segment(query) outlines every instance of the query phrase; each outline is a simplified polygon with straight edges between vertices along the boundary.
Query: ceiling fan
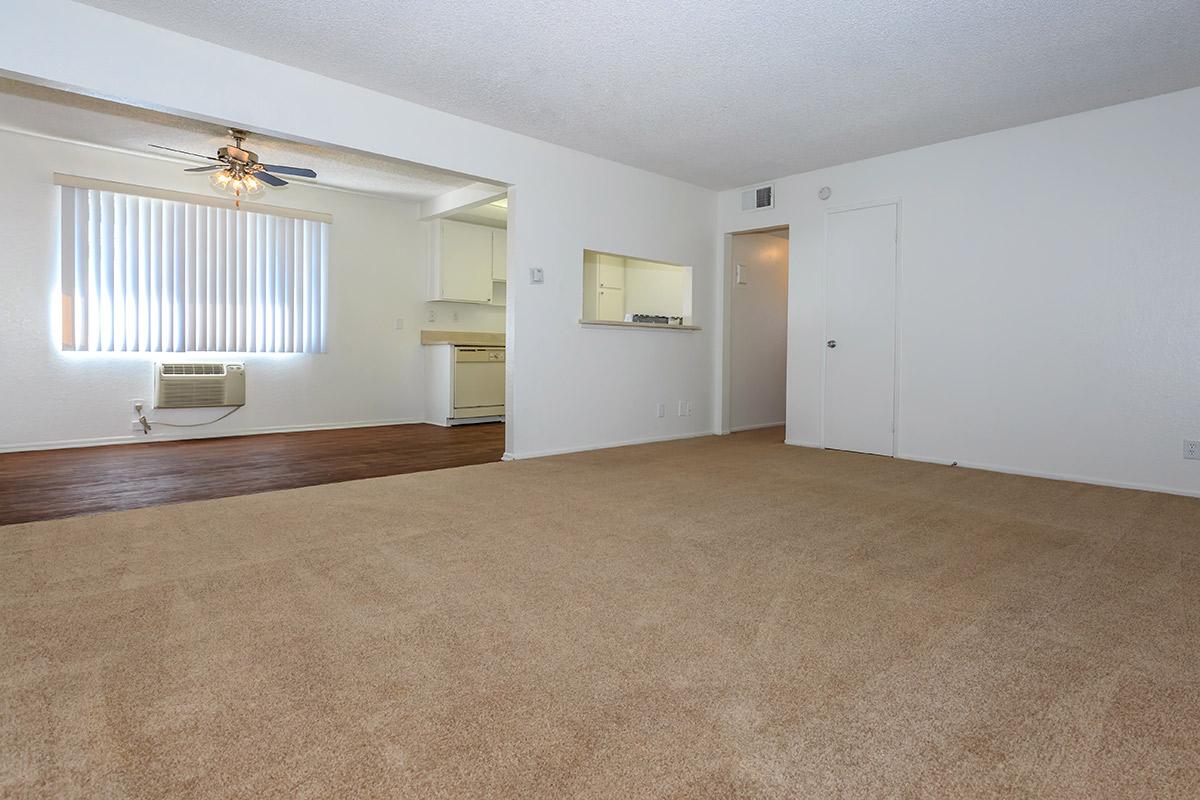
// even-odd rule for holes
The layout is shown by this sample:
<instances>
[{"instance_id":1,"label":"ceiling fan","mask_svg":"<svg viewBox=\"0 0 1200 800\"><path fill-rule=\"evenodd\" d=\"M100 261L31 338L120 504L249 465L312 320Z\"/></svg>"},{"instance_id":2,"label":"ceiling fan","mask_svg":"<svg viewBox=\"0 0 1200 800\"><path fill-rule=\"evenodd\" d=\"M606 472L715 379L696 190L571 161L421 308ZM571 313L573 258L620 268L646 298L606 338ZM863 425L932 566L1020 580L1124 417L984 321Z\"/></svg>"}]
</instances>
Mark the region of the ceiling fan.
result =
<instances>
[{"instance_id":1,"label":"ceiling fan","mask_svg":"<svg viewBox=\"0 0 1200 800\"><path fill-rule=\"evenodd\" d=\"M218 149L215 157L203 155L151 143L150 147L184 154L218 163L188 168L183 171L200 173L217 171L211 178L212 186L235 195L235 205L240 207L240 199L243 194L255 194L262 190L264 184L275 187L285 186L289 182L272 173L315 179L316 173L313 169L259 163L257 154L242 147L242 142L250 135L244 130L231 128L227 131L236 143L232 146L227 145Z\"/></svg>"}]
</instances>

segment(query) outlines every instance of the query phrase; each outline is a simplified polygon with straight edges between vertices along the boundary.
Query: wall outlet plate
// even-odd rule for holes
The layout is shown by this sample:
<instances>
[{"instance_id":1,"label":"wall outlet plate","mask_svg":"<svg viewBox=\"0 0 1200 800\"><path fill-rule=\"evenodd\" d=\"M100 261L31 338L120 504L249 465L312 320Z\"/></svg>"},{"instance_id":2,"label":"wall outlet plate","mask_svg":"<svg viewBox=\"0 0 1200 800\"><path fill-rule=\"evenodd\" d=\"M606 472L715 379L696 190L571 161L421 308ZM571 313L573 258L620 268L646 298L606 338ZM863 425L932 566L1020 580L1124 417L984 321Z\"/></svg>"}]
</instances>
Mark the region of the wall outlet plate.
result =
<instances>
[{"instance_id":1,"label":"wall outlet plate","mask_svg":"<svg viewBox=\"0 0 1200 800\"><path fill-rule=\"evenodd\" d=\"M544 284L544 272L543 268L537 267L529 268L530 282L532 284Z\"/></svg>"},{"instance_id":2,"label":"wall outlet plate","mask_svg":"<svg viewBox=\"0 0 1200 800\"><path fill-rule=\"evenodd\" d=\"M437 318L437 314L435 309L429 308L426 313L426 321L431 323L436 322Z\"/></svg>"},{"instance_id":3,"label":"wall outlet plate","mask_svg":"<svg viewBox=\"0 0 1200 800\"><path fill-rule=\"evenodd\" d=\"M139 412L139 405L143 414L146 409L145 400L141 399L130 399L130 409L136 417Z\"/></svg>"},{"instance_id":4,"label":"wall outlet plate","mask_svg":"<svg viewBox=\"0 0 1200 800\"><path fill-rule=\"evenodd\" d=\"M1184 449L1183 456L1185 460L1200 460L1200 440L1184 440Z\"/></svg>"}]
</instances>

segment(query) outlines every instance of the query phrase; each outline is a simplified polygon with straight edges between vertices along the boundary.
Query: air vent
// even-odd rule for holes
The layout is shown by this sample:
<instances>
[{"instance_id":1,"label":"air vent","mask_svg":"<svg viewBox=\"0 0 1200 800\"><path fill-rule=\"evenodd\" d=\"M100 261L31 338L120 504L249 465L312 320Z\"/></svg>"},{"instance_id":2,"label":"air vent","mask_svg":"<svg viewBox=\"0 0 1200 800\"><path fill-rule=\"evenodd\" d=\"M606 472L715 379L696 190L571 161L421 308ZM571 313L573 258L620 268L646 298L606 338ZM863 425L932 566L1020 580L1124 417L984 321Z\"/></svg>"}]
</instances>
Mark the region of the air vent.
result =
<instances>
[{"instance_id":1,"label":"air vent","mask_svg":"<svg viewBox=\"0 0 1200 800\"><path fill-rule=\"evenodd\" d=\"M245 405L245 364L195 363L164 363L158 365L156 372L155 408L178 408Z\"/></svg>"},{"instance_id":2,"label":"air vent","mask_svg":"<svg viewBox=\"0 0 1200 800\"><path fill-rule=\"evenodd\" d=\"M770 184L744 190L741 194L741 211L754 211L774 207L774 184Z\"/></svg>"},{"instance_id":3,"label":"air vent","mask_svg":"<svg viewBox=\"0 0 1200 800\"><path fill-rule=\"evenodd\" d=\"M161 364L161 375L168 376L197 375L224 375L226 371L225 365L219 364L197 363L199 364L190 363L188 364Z\"/></svg>"}]
</instances>

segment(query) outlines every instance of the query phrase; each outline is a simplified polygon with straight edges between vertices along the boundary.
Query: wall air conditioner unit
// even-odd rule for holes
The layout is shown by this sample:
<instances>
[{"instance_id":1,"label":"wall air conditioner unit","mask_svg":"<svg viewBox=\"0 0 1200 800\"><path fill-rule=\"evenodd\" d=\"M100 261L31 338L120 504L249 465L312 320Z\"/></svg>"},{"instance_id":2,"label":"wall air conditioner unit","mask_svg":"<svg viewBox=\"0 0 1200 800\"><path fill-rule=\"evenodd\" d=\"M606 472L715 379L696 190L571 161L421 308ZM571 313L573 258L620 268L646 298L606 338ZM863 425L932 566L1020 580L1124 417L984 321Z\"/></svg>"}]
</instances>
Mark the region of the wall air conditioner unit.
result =
<instances>
[{"instance_id":1,"label":"wall air conditioner unit","mask_svg":"<svg viewBox=\"0 0 1200 800\"><path fill-rule=\"evenodd\" d=\"M760 210L768 208L773 208L775 204L774 185L769 184L744 190L741 194L741 208L742 212Z\"/></svg>"},{"instance_id":2,"label":"wall air conditioner unit","mask_svg":"<svg viewBox=\"0 0 1200 800\"><path fill-rule=\"evenodd\" d=\"M155 408L182 408L228 406L241 406L245 404L245 363L158 363L155 369Z\"/></svg>"}]
</instances>

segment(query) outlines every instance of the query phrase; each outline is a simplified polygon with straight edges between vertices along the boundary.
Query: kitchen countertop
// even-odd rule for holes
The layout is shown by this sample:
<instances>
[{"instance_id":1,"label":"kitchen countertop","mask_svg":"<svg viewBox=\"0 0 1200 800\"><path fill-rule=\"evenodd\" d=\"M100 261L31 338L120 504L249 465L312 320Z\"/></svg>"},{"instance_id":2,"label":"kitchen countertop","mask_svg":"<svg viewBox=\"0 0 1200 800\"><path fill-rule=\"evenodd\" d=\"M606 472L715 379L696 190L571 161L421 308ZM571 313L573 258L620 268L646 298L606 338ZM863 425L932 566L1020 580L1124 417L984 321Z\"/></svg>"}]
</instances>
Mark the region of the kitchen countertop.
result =
<instances>
[{"instance_id":1,"label":"kitchen countertop","mask_svg":"<svg viewBox=\"0 0 1200 800\"><path fill-rule=\"evenodd\" d=\"M431 330L421 330L421 345L433 345L446 344L464 346L480 346L505 347L505 334L496 332L449 331Z\"/></svg>"}]
</instances>

